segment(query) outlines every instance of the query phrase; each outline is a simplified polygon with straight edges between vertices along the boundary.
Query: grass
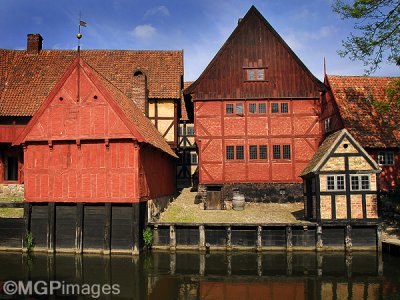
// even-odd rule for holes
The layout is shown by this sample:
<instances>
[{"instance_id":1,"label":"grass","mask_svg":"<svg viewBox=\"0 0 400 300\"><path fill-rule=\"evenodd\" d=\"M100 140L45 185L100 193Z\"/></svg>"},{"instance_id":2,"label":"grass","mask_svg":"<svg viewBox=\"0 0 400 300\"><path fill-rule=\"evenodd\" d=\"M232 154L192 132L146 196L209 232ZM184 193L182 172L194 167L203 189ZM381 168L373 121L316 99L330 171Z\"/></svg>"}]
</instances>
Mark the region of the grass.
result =
<instances>
[{"instance_id":1,"label":"grass","mask_svg":"<svg viewBox=\"0 0 400 300\"><path fill-rule=\"evenodd\" d=\"M24 209L22 208L0 208L0 218L22 218L24 213Z\"/></svg>"},{"instance_id":2,"label":"grass","mask_svg":"<svg viewBox=\"0 0 400 300\"><path fill-rule=\"evenodd\" d=\"M181 194L161 215L160 222L175 223L261 223L294 223L305 222L302 217L303 203L290 203L286 204L268 203L246 203L244 211L236 211L231 209L221 210L204 210L201 205L194 203L196 193L192 192L188 189L184 189Z\"/></svg>"},{"instance_id":3,"label":"grass","mask_svg":"<svg viewBox=\"0 0 400 300\"><path fill-rule=\"evenodd\" d=\"M0 208L0 218L22 218L24 213L24 209L22 208ZM5 197L0 197L0 203L5 203L22 202L24 201L24 197L12 196L3 196Z\"/></svg>"}]
</instances>

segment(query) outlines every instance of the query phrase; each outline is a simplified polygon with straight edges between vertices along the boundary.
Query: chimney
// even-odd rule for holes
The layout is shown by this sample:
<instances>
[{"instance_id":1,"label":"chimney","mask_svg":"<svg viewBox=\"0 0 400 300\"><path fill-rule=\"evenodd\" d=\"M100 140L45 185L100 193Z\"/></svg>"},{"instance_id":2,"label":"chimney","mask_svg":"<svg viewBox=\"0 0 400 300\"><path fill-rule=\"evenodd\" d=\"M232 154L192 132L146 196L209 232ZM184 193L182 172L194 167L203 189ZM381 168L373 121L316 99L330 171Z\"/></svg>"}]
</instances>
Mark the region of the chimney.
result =
<instances>
[{"instance_id":1,"label":"chimney","mask_svg":"<svg viewBox=\"0 0 400 300\"><path fill-rule=\"evenodd\" d=\"M42 43L43 39L41 35L39 34L28 34L27 37L27 52L32 54L36 54L40 52L41 49L42 51Z\"/></svg>"},{"instance_id":2,"label":"chimney","mask_svg":"<svg viewBox=\"0 0 400 300\"><path fill-rule=\"evenodd\" d=\"M139 69L137 69L135 73L134 73L132 85L132 100L143 113L147 116L148 115L148 111L147 86L147 79L145 74Z\"/></svg>"}]
</instances>

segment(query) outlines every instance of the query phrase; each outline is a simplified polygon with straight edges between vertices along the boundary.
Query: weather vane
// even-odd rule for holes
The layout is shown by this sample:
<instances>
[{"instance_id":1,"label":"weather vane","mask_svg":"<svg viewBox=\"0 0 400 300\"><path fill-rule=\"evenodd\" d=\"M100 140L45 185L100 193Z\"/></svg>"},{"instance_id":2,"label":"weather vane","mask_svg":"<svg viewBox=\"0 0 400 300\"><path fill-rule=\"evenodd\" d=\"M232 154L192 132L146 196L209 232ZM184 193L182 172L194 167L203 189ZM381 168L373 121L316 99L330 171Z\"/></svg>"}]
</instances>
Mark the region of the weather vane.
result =
<instances>
[{"instance_id":1,"label":"weather vane","mask_svg":"<svg viewBox=\"0 0 400 300\"><path fill-rule=\"evenodd\" d=\"M80 40L82 37L82 35L80 31L81 31L81 27L86 27L87 25L87 23L81 19L81 12L80 14L79 21L78 34L77 32L76 36L78 40L78 52L80 49Z\"/></svg>"}]
</instances>

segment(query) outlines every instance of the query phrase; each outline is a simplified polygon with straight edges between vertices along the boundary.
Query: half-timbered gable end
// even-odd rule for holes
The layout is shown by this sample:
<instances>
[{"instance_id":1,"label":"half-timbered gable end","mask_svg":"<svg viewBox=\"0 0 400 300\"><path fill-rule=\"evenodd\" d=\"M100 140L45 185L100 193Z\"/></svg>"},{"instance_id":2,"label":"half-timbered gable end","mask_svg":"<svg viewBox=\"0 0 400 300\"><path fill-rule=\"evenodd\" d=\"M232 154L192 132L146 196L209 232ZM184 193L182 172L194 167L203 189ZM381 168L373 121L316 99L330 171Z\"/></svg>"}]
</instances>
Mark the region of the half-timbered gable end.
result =
<instances>
[{"instance_id":1,"label":"half-timbered gable end","mask_svg":"<svg viewBox=\"0 0 400 300\"><path fill-rule=\"evenodd\" d=\"M175 154L154 126L145 116L135 103L81 59L78 55L55 86L15 143L23 145L25 161L24 171L25 177L25 200L33 202L136 202L141 200L160 197L173 194L175 190L174 160ZM161 170L158 175L154 170L153 163ZM162 180L157 176L164 176Z\"/></svg>"},{"instance_id":2,"label":"half-timbered gable end","mask_svg":"<svg viewBox=\"0 0 400 300\"><path fill-rule=\"evenodd\" d=\"M374 160L350 134L345 128L334 133L325 139L306 168L303 171L301 175L304 180L305 213L308 218L320 221L332 221L356 219L368 220L377 218L377 198L379 186L379 175L380 169L378 165Z\"/></svg>"},{"instance_id":3,"label":"half-timbered gable end","mask_svg":"<svg viewBox=\"0 0 400 300\"><path fill-rule=\"evenodd\" d=\"M198 79L183 92L190 95L194 104L196 142L199 149L199 182L203 185L212 185L240 184L239 189L249 191L251 200L280 201L287 199L301 199L302 195L299 175L312 157L320 143L322 135L319 122L320 98L325 89L324 84L317 80L253 5L234 31ZM261 184L269 184L268 188ZM258 189L261 193L254 193Z\"/></svg>"}]
</instances>

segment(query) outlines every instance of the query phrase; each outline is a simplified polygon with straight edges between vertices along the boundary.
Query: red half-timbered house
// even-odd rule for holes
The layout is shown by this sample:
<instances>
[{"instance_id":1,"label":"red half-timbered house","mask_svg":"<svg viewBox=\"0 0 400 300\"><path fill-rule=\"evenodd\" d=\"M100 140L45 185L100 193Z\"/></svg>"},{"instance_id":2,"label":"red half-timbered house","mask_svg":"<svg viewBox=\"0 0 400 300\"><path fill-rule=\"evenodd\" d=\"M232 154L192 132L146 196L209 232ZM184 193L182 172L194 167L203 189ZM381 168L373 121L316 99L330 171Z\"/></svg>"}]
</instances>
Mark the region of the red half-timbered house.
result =
<instances>
[{"instance_id":1,"label":"red half-timbered house","mask_svg":"<svg viewBox=\"0 0 400 300\"><path fill-rule=\"evenodd\" d=\"M230 188L239 188L245 195L247 200L282 201L302 198L302 191L300 174L311 158L321 142L322 136L319 120L321 94L326 90L323 83L317 80L254 6L248 12L210 63L197 80L183 92L193 100L196 138L199 155L199 181L201 194L205 197L207 189L213 193L222 189L223 198L230 197Z\"/></svg>"},{"instance_id":2,"label":"red half-timbered house","mask_svg":"<svg viewBox=\"0 0 400 300\"><path fill-rule=\"evenodd\" d=\"M385 191L394 189L400 182L399 172L400 168L400 154L399 150L400 140L400 111L397 105L387 106L390 102L387 90L400 79L399 77L336 76L332 75L325 75L325 82L329 89L323 98L321 119L324 125L324 131L326 135L341 129L346 128L351 134L366 150L370 156L374 158L381 168L380 179L380 189Z\"/></svg>"},{"instance_id":3,"label":"red half-timbered house","mask_svg":"<svg viewBox=\"0 0 400 300\"><path fill-rule=\"evenodd\" d=\"M0 194L16 186L23 195L24 171L24 162L21 147L11 146L16 137L22 132L29 121L36 112L76 55L76 51L68 50L48 50L42 49L43 38L38 34L28 34L27 50L16 50L0 49ZM79 55L103 77L114 85L136 104L139 109L149 118L172 148L176 148L178 143L177 136L179 112L183 83L183 51L145 51L123 50L82 50Z\"/></svg>"}]
</instances>

